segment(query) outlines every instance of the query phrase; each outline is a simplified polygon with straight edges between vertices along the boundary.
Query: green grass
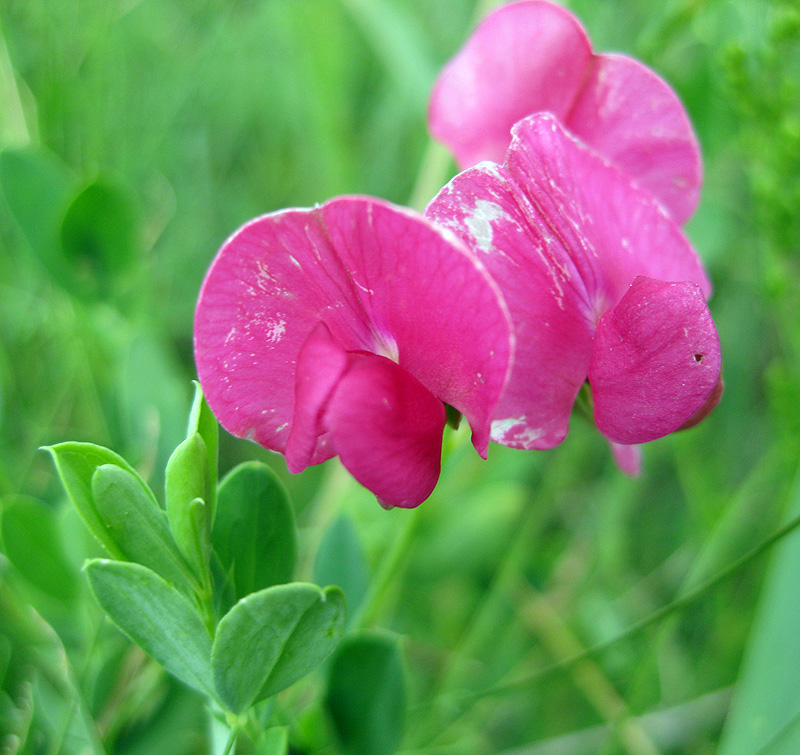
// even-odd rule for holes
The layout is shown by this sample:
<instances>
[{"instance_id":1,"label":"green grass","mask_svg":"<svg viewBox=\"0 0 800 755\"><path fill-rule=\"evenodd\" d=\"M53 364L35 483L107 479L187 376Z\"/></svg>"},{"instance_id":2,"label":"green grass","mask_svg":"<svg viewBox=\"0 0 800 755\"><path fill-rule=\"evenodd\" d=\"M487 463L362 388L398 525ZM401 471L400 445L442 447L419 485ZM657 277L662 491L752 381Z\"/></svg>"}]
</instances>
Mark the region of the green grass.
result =
<instances>
[{"instance_id":1,"label":"green grass","mask_svg":"<svg viewBox=\"0 0 800 755\"><path fill-rule=\"evenodd\" d=\"M719 408L697 428L648 445L641 478L629 481L614 469L600 435L578 416L566 443L550 452L514 452L494 445L485 464L460 446L381 602L376 622L404 636L411 700L403 751L461 754L650 753L637 741L651 715L661 715L672 740L656 743L658 753L717 753L729 696L748 652L741 694L789 702L761 707L790 716L795 691L759 682L762 637L783 638L786 662L800 675L792 615L754 621L766 581L773 605L797 600L791 581L770 576L768 557L755 560L691 605L596 657L593 667L572 667L503 695L480 697L454 721L454 699L533 671L616 635L721 570L774 531L798 493L794 483L800 449L800 9L791 0L686 0L657 4L644 0L575 1L572 5L598 48L640 56L671 83L686 104L703 148L706 178L700 208L686 230L709 269L715 292L710 304L722 340L725 392ZM41 445L71 439L98 442L118 450L157 486L167 456L182 436L194 378L190 327L197 290L212 256L235 227L256 215L288 206L308 206L340 193L372 193L400 203L409 203L427 147L425 107L432 78L468 35L477 5L466 0L5 0L0 11L0 149L26 149L25 159L6 163L0 207L0 497L31 496L48 504L76 575L83 558L97 551L68 507ZM0 731L27 731L20 753L145 752L212 752L202 705L103 622L83 582L69 599L47 594L0 557ZM352 517L374 577L404 513L382 511L367 492L347 484L342 501L318 494L339 479L327 466L291 478L279 457L227 436L222 441L221 472L251 457L266 459L284 477L294 501L308 564L324 529L341 509ZM64 251L57 230L71 200L90 184L105 186L134 228L130 238L112 239L113 255ZM321 682L316 678L281 701L298 716L291 729L296 750L334 753L310 698ZM791 753L792 722L754 746L732 717L722 755L761 753ZM630 716L616 734L603 734L610 706ZM68 672L57 659L59 643L67 649ZM94 228L91 206L78 221ZM583 730L583 742L559 738Z\"/></svg>"}]
</instances>

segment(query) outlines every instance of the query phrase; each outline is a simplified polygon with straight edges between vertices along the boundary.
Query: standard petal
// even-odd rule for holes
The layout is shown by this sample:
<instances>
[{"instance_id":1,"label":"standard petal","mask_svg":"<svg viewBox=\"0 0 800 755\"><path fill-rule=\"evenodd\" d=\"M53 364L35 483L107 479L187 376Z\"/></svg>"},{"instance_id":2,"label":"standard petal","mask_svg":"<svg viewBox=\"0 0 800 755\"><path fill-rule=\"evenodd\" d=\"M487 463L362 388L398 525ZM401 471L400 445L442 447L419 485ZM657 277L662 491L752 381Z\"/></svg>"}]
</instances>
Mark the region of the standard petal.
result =
<instances>
[{"instance_id":1,"label":"standard petal","mask_svg":"<svg viewBox=\"0 0 800 755\"><path fill-rule=\"evenodd\" d=\"M643 443L663 436L677 429L703 407L717 386L720 372L720 353L718 336L701 290L691 282L667 282L638 276L620 302L600 318L595 334L589 376L593 394L595 423L611 441L623 444Z\"/></svg>"},{"instance_id":2,"label":"standard petal","mask_svg":"<svg viewBox=\"0 0 800 755\"><path fill-rule=\"evenodd\" d=\"M288 470L293 473L299 473L314 461L315 450L324 448L330 458L335 453L330 446L329 439L322 437L324 432L321 422L323 410L348 364L348 355L333 339L325 323L318 323L301 348L298 356L295 377L295 402L293 418L285 452Z\"/></svg>"},{"instance_id":3,"label":"standard petal","mask_svg":"<svg viewBox=\"0 0 800 755\"><path fill-rule=\"evenodd\" d=\"M491 413L505 383L513 344L508 314L494 283L456 240L417 214L368 197L345 197L311 210L288 210L259 218L241 228L223 247L206 276L195 316L195 354L201 383L211 407L224 427L235 435L248 438L284 454L295 411L295 367L303 344L320 321L326 325L334 342L345 351L367 351L396 359L437 396L461 410L472 424L477 449L485 454ZM321 435L311 460L314 464L331 456Z\"/></svg>"},{"instance_id":4,"label":"standard petal","mask_svg":"<svg viewBox=\"0 0 800 755\"><path fill-rule=\"evenodd\" d=\"M710 285L697 254L679 228L650 193L638 186L628 175L609 163L570 134L551 114L538 114L522 120L513 129L514 137L507 159L507 169L543 221L537 218L533 231L556 237L568 251L587 289L589 313L594 319L619 301L637 275L672 281L691 281L700 286L706 296L710 294Z\"/></svg>"},{"instance_id":5,"label":"standard petal","mask_svg":"<svg viewBox=\"0 0 800 755\"><path fill-rule=\"evenodd\" d=\"M462 49L444 68L433 89L429 109L429 127L432 135L450 148L460 167L467 168L482 160L501 162L510 141L510 129L517 120L534 112L549 111L562 118L567 114L581 85L591 57L590 42L577 19L560 6L539 0L527 0L501 6L484 19Z\"/></svg>"},{"instance_id":6,"label":"standard petal","mask_svg":"<svg viewBox=\"0 0 800 755\"><path fill-rule=\"evenodd\" d=\"M332 243L346 268L371 327L372 343L361 349L390 357L422 383L435 396L462 412L472 428L474 445L480 454L486 457L492 413L506 382L513 345L509 315L495 282L454 236L415 213L377 201L346 198L330 201L320 209Z\"/></svg>"},{"instance_id":7,"label":"standard petal","mask_svg":"<svg viewBox=\"0 0 800 755\"><path fill-rule=\"evenodd\" d=\"M628 174L663 203L677 223L682 224L690 217L697 205L702 177L702 167L699 146L686 112L677 96L667 83L651 70L633 59L620 55L595 55L590 63L587 78L564 123L569 130Z\"/></svg>"},{"instance_id":8,"label":"standard petal","mask_svg":"<svg viewBox=\"0 0 800 755\"><path fill-rule=\"evenodd\" d=\"M425 214L456 233L474 252L500 286L512 316L517 339L512 374L496 409L492 426L492 439L501 444L517 448L540 449L553 447L565 438L575 396L586 378L591 349L592 323L589 317L585 287L561 240L549 230L548 221L501 166L484 163L456 176L427 207Z\"/></svg>"},{"instance_id":9,"label":"standard petal","mask_svg":"<svg viewBox=\"0 0 800 755\"><path fill-rule=\"evenodd\" d=\"M336 253L316 210L288 210L257 218L241 228L223 246L209 270L200 293L195 318L194 341L198 374L210 407L224 427L235 436L248 438L284 454L294 413L295 393L295 365L301 348L316 325L324 321L338 344L345 350L364 348L371 338L371 327L346 269ZM322 449L315 462L330 456Z\"/></svg>"},{"instance_id":10,"label":"standard petal","mask_svg":"<svg viewBox=\"0 0 800 755\"><path fill-rule=\"evenodd\" d=\"M440 473L442 438L446 417L444 405L407 371L386 357L363 353L349 355L350 366L338 384L324 413L324 424L329 431L331 440L343 464L360 483L373 492L384 506L414 507L426 499L434 489Z\"/></svg>"}]
</instances>

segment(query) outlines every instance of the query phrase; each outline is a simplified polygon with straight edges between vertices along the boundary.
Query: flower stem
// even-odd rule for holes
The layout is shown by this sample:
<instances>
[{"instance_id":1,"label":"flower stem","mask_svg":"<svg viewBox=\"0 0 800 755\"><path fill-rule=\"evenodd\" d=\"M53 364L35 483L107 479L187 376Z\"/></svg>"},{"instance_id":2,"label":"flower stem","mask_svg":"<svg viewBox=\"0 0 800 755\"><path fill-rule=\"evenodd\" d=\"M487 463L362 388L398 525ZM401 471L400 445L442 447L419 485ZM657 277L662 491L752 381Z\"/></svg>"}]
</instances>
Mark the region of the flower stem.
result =
<instances>
[{"instance_id":1,"label":"flower stem","mask_svg":"<svg viewBox=\"0 0 800 755\"><path fill-rule=\"evenodd\" d=\"M609 723L618 736L621 744L630 755L658 755L659 749L637 719L633 717L627 705L601 668L593 659L587 657L571 666L574 683L594 709ZM523 584L519 590L524 606L522 612L523 621L536 633L553 658L563 661L579 655L585 651L579 640L555 609L547 597L527 584Z\"/></svg>"},{"instance_id":2,"label":"flower stem","mask_svg":"<svg viewBox=\"0 0 800 755\"><path fill-rule=\"evenodd\" d=\"M398 582L398 572L406 559L425 508L431 506L437 494L435 490L430 499L414 509L389 512L388 516L403 516L403 521L393 543L382 559L379 569L360 608L353 618L352 627L355 632L375 623L383 607L383 602L391 584ZM453 457L454 453L467 436L465 431L457 431L445 432L442 450L442 476L446 473L449 460Z\"/></svg>"},{"instance_id":3,"label":"flower stem","mask_svg":"<svg viewBox=\"0 0 800 755\"><path fill-rule=\"evenodd\" d=\"M382 561L378 572L375 578L371 583L367 596L353 619L353 627L356 631L367 627L375 622L381 610L384 597L390 585L395 579L398 571L407 554L419 524L421 507L408 511L403 511L400 515L404 517L400 531Z\"/></svg>"},{"instance_id":4,"label":"flower stem","mask_svg":"<svg viewBox=\"0 0 800 755\"><path fill-rule=\"evenodd\" d=\"M229 755L232 753L239 731L238 726L233 726L230 731L229 736L224 749L222 755Z\"/></svg>"},{"instance_id":5,"label":"flower stem","mask_svg":"<svg viewBox=\"0 0 800 755\"><path fill-rule=\"evenodd\" d=\"M736 573L767 550L778 541L800 526L800 514L791 519L760 543L717 574L675 600L652 613L611 639L596 644L565 659L544 667L523 677L465 696L461 701L475 700L520 689L555 673L560 672L589 657L599 654L613 646L635 635L673 613L689 606Z\"/></svg>"},{"instance_id":6,"label":"flower stem","mask_svg":"<svg viewBox=\"0 0 800 755\"><path fill-rule=\"evenodd\" d=\"M409 200L409 206L421 212L447 181L450 174L451 161L447 148L433 140L429 140L419 168L416 181Z\"/></svg>"},{"instance_id":7,"label":"flower stem","mask_svg":"<svg viewBox=\"0 0 800 755\"><path fill-rule=\"evenodd\" d=\"M479 701L486 698L510 693L527 688L545 678L568 670L578 663L595 656L626 640L670 615L691 605L760 556L772 546L800 526L800 515L797 515L713 577L708 579L670 603L655 611L612 638L594 645L516 679L500 683L486 689L462 694L450 700L450 713L437 727L437 734L425 742L425 747L436 740L458 721Z\"/></svg>"}]
</instances>

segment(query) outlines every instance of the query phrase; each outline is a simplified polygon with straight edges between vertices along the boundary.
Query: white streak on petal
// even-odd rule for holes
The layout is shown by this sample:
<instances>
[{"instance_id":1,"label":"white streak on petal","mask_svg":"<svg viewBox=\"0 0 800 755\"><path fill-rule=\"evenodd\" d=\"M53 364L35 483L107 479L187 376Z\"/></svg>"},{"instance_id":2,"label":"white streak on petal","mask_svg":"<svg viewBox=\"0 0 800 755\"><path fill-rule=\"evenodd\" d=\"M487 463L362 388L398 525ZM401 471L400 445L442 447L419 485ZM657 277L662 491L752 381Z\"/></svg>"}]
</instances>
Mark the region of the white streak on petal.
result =
<instances>
[{"instance_id":1,"label":"white streak on petal","mask_svg":"<svg viewBox=\"0 0 800 755\"><path fill-rule=\"evenodd\" d=\"M492 247L493 233L491 222L504 217L504 212L500 206L487 200L477 199L473 212L465 217L465 223L477 247L483 251L490 251Z\"/></svg>"}]
</instances>

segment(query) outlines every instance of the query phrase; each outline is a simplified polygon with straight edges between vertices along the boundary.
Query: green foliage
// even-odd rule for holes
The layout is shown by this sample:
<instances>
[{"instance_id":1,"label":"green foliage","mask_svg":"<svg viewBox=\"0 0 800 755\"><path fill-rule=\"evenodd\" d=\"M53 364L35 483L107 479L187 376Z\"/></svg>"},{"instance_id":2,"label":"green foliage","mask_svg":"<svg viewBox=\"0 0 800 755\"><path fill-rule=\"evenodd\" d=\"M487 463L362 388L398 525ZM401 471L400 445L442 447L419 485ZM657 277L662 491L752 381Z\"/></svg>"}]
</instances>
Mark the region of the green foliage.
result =
<instances>
[{"instance_id":1,"label":"green foliage","mask_svg":"<svg viewBox=\"0 0 800 755\"><path fill-rule=\"evenodd\" d=\"M76 592L75 574L65 553L55 512L45 504L33 498L18 496L7 498L0 503L0 539L4 553L11 562L30 583L51 596L68 603L74 599Z\"/></svg>"},{"instance_id":2,"label":"green foliage","mask_svg":"<svg viewBox=\"0 0 800 755\"><path fill-rule=\"evenodd\" d=\"M335 587L321 589L311 584L294 583L272 587L252 594L240 600L220 622L214 643L212 662L215 682L221 699L233 712L244 712L255 703L282 690L307 674L329 655L341 637L345 622L345 604L343 592Z\"/></svg>"},{"instance_id":3,"label":"green foliage","mask_svg":"<svg viewBox=\"0 0 800 755\"><path fill-rule=\"evenodd\" d=\"M324 535L317 551L314 566L314 581L321 586L332 584L338 585L346 595L350 620L356 614L366 594L369 581L368 566L358 534L350 517L342 512L333 522Z\"/></svg>"},{"instance_id":4,"label":"green foliage","mask_svg":"<svg viewBox=\"0 0 800 755\"><path fill-rule=\"evenodd\" d=\"M291 581L296 555L296 538L294 516L286 490L269 467L259 462L247 462L236 467L220 483L218 493L218 506L212 532L212 541L227 579L232 582L235 601L266 587Z\"/></svg>"},{"instance_id":5,"label":"green foliage","mask_svg":"<svg viewBox=\"0 0 800 755\"><path fill-rule=\"evenodd\" d=\"M0 186L11 214L30 249L43 263L50 266L51 274L59 275L58 244L61 219L66 209L71 186L74 180L69 168L56 157L43 149L31 147L26 149L4 150L0 155Z\"/></svg>"},{"instance_id":6,"label":"green foliage","mask_svg":"<svg viewBox=\"0 0 800 755\"><path fill-rule=\"evenodd\" d=\"M94 503L108 536L123 560L136 562L148 567L173 584L183 585L188 569L175 544L165 515L147 486L135 475L113 464L105 464L97 467L92 476L91 486Z\"/></svg>"},{"instance_id":7,"label":"green foliage","mask_svg":"<svg viewBox=\"0 0 800 755\"><path fill-rule=\"evenodd\" d=\"M272 579L291 579L296 551L294 517L287 493L268 466L255 462L239 465L220 484L215 496L207 487L218 476L208 468L216 461L217 430L198 387L189 423L189 435L172 453L165 472L165 512L141 477L116 454L90 443L64 443L48 448L69 496L97 539L116 560L90 559L85 569L96 600L120 630L181 681L214 701L230 715L245 715L257 703L280 692L308 674L330 654L343 634L346 617L344 593L338 588L296 583L273 586ZM58 569L69 572L69 565L59 550L53 513L37 504L19 500L4 505L1 522L4 541L15 538L7 550L23 575L46 591L59 593ZM214 529L214 561L221 564L241 598L218 623L213 606L225 603L212 584L209 499L220 503ZM261 753L286 753L286 733L274 728L255 738ZM44 558L37 558L38 547L48 547ZM208 438L214 453L210 459L204 438ZM215 588L227 595L227 584L218 584Z\"/></svg>"},{"instance_id":8,"label":"green foliage","mask_svg":"<svg viewBox=\"0 0 800 755\"><path fill-rule=\"evenodd\" d=\"M206 572L210 554L210 520L209 507L205 502L208 498L208 456L204 441L198 433L193 433L177 447L168 461L165 474L165 491L166 511L170 528L180 551L201 578Z\"/></svg>"},{"instance_id":9,"label":"green foliage","mask_svg":"<svg viewBox=\"0 0 800 755\"><path fill-rule=\"evenodd\" d=\"M209 660L211 653L211 638L201 616L186 597L151 570L139 564L105 560L92 560L85 565L89 581L98 602L118 627L176 677L191 687L212 697L215 695Z\"/></svg>"},{"instance_id":10,"label":"green foliage","mask_svg":"<svg viewBox=\"0 0 800 755\"><path fill-rule=\"evenodd\" d=\"M800 533L795 532L777 546L768 575L767 586L761 598L742 670L720 748L720 755L748 755L753 752L774 755L790 755L800 750L800 702L797 695L797 681L800 676L800 644L795 640L800 634L800 613L797 595L797 578L800 573ZM800 515L800 476L798 476L787 516Z\"/></svg>"},{"instance_id":11,"label":"green foliage","mask_svg":"<svg viewBox=\"0 0 800 755\"><path fill-rule=\"evenodd\" d=\"M325 703L337 734L346 752L356 755L390 755L399 747L404 727L406 696L405 672L398 641L386 634L365 633L350 638L341 644L331 661Z\"/></svg>"},{"instance_id":12,"label":"green foliage","mask_svg":"<svg viewBox=\"0 0 800 755\"><path fill-rule=\"evenodd\" d=\"M206 493L205 499L209 507L209 521L213 522L215 516L218 479L219 431L219 426L206 401L199 383L195 382L195 394L190 413L187 432L187 439L196 434L202 439L207 455L206 467L207 471Z\"/></svg>"},{"instance_id":13,"label":"green foliage","mask_svg":"<svg viewBox=\"0 0 800 755\"><path fill-rule=\"evenodd\" d=\"M103 515L98 509L93 490L94 474L99 467L113 465L129 473L134 479L128 485L132 497L138 503L152 495L130 465L114 452L94 444L71 442L67 442L46 448L52 456L63 485L71 501L92 533L112 557L125 560L126 556L107 525Z\"/></svg>"},{"instance_id":14,"label":"green foliage","mask_svg":"<svg viewBox=\"0 0 800 755\"><path fill-rule=\"evenodd\" d=\"M73 200L65 212L60 231L60 236L63 253L73 272L73 284L82 294L96 294L122 273L134 267L139 253L137 235L139 228L132 200L122 189L101 181L95 181L84 188Z\"/></svg>"}]
</instances>

